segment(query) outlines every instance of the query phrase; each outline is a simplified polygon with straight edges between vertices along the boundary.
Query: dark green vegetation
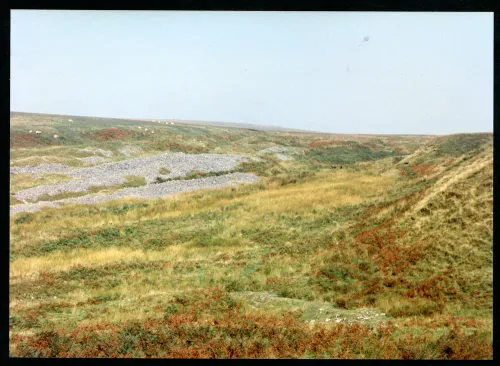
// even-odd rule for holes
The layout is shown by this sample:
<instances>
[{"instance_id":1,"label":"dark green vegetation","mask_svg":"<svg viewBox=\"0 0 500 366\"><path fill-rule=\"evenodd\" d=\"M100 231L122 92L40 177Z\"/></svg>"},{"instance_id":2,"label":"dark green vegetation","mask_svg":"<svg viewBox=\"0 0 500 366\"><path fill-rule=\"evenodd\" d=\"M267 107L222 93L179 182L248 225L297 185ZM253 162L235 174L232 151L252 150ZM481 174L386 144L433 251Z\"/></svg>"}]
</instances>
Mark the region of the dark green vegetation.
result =
<instances>
[{"instance_id":1,"label":"dark green vegetation","mask_svg":"<svg viewBox=\"0 0 500 366\"><path fill-rule=\"evenodd\" d=\"M401 154L394 150L386 150L382 148L386 145L374 147L366 146L354 141L347 145L347 144L340 146L332 146L313 148L307 151L305 155L307 158L321 162L327 163L346 164L353 164L359 161L366 161L375 160L391 156L399 155Z\"/></svg>"},{"instance_id":2,"label":"dark green vegetation","mask_svg":"<svg viewBox=\"0 0 500 366\"><path fill-rule=\"evenodd\" d=\"M444 156L449 155L454 156L459 156L468 153L474 153L480 150L483 145L491 140L491 134L487 133L479 133L475 134L460 134L441 137L434 142L431 146L435 146L437 156Z\"/></svg>"},{"instance_id":3,"label":"dark green vegetation","mask_svg":"<svg viewBox=\"0 0 500 366\"><path fill-rule=\"evenodd\" d=\"M156 177L154 184L155 183L161 183L169 181L182 180L188 180L204 178L204 177L217 176L225 175L234 172L238 171L242 171L245 169L238 169L240 170L229 171L207 172L203 172L195 170L196 171L192 171L185 176L178 177L172 178L166 178Z\"/></svg>"},{"instance_id":4,"label":"dark green vegetation","mask_svg":"<svg viewBox=\"0 0 500 366\"><path fill-rule=\"evenodd\" d=\"M202 128L188 126L179 130L179 136L198 133L197 140L208 150L231 148L232 138L250 155L270 146L284 146L294 150L292 161L281 161L270 154L236 168L257 173L264 178L256 184L193 192L161 199L117 202L88 206L74 205L14 216L11 220L10 281L10 355L18 357L70 357L327 358L455 359L492 359L492 234L492 135L457 152L461 135L440 137L425 145L429 138L401 136L384 137L296 135L220 129L213 134L228 135L228 140L210 148L211 135L202 135ZM342 170L328 168L332 163L347 164ZM200 172L193 172L193 179L201 176Z\"/></svg>"}]
</instances>

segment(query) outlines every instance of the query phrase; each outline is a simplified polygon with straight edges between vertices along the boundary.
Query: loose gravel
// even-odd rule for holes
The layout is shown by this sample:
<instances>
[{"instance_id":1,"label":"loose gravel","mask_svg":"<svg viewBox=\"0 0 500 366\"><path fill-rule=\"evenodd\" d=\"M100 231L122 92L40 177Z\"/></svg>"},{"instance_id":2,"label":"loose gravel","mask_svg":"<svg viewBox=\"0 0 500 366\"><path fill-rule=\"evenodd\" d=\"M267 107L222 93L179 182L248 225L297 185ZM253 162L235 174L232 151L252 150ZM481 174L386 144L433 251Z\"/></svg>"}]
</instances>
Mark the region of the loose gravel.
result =
<instances>
[{"instance_id":1,"label":"loose gravel","mask_svg":"<svg viewBox=\"0 0 500 366\"><path fill-rule=\"evenodd\" d=\"M225 154L195 154L173 153L164 153L159 155L148 157L136 158L84 168L72 170L66 174L73 177L89 181L90 185L110 185L124 182L121 176L132 175L141 176L145 178L148 184L154 182L156 177L169 178L181 177L186 175L193 170L198 170L202 172L212 172L227 171L233 169L238 162L247 160L246 156ZM162 175L159 171L162 167L168 169L171 173Z\"/></svg>"},{"instance_id":2,"label":"loose gravel","mask_svg":"<svg viewBox=\"0 0 500 366\"><path fill-rule=\"evenodd\" d=\"M52 173L59 172L70 169L70 167L66 165L58 163L42 163L36 166L30 166L10 167L10 173L13 174L25 173L30 174L37 174Z\"/></svg>"},{"instance_id":3,"label":"loose gravel","mask_svg":"<svg viewBox=\"0 0 500 366\"><path fill-rule=\"evenodd\" d=\"M234 168L238 162L247 160L246 156L223 154L203 154L165 153L156 156L132 159L116 162L106 163L95 166L75 169L62 173L74 178L70 181L47 185L41 185L18 191L15 195L16 199L24 202L33 201L43 194L54 195L66 192L86 192L90 186L113 186L125 183L125 176L129 175L140 176L146 179L147 184L152 184L159 175L165 179L185 176L193 170L204 172L215 172L228 171ZM170 174L160 174L161 167L169 170ZM189 188L193 183L185 183ZM154 184L154 188L162 185ZM180 191L176 184L176 190ZM177 182L186 182L182 180Z\"/></svg>"},{"instance_id":4,"label":"loose gravel","mask_svg":"<svg viewBox=\"0 0 500 366\"><path fill-rule=\"evenodd\" d=\"M58 200L56 201L44 201L31 204L22 204L11 206L10 211L10 215L14 215L19 212L34 212L46 207L58 207L64 203L73 203L90 204L114 200L123 197L146 198L155 198L167 196L177 193L191 191L206 188L214 188L237 185L243 183L253 183L258 181L259 177L252 173L231 173L225 175L188 180L169 181L162 183L133 188L123 188L111 194L99 194Z\"/></svg>"}]
</instances>

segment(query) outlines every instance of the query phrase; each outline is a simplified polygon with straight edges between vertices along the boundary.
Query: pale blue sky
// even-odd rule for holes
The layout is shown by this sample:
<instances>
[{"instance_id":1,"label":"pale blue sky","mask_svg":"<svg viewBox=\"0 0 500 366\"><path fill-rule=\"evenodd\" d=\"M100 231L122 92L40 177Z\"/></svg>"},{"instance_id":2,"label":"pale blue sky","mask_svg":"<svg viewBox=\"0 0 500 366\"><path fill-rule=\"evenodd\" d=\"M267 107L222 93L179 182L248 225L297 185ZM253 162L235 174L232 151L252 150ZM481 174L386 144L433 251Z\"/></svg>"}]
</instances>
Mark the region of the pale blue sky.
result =
<instances>
[{"instance_id":1,"label":"pale blue sky","mask_svg":"<svg viewBox=\"0 0 500 366\"><path fill-rule=\"evenodd\" d=\"M493 13L277 12L206 12L17 10L11 12L11 110L15 111L129 118L169 118L252 123L339 133L388 133L442 134L464 132L485 132L493 130ZM370 41L362 42L364 36L370 36Z\"/></svg>"}]
</instances>

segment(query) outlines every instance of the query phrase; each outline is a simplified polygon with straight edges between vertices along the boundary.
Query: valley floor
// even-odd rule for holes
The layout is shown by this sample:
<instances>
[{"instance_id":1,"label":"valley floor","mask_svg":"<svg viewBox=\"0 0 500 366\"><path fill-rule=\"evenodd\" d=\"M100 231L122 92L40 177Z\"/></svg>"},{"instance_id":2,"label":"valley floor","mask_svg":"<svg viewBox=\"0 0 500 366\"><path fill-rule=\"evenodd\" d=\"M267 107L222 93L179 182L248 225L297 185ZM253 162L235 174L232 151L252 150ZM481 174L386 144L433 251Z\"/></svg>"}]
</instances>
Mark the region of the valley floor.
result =
<instances>
[{"instance_id":1,"label":"valley floor","mask_svg":"<svg viewBox=\"0 0 500 366\"><path fill-rule=\"evenodd\" d=\"M488 255L488 243L477 242L475 259L471 259L465 246L484 239L479 236L468 236L456 243L443 232L426 243L419 242L424 237L415 233L406 233L414 244L410 247L396 239L402 235L395 226L383 226L384 217L402 217L426 189L405 196L405 188L399 187L402 198L394 199L389 191L397 185L395 176L346 172L320 173L301 182L282 185L258 183L243 187L189 193L148 203L122 202L113 205L73 206L42 211L15 224L12 230L14 244L11 249L11 355L94 357L247 357L420 358L491 358L491 275L475 262ZM470 272L462 273L451 267L434 266L435 250L457 264L471 266ZM379 231L365 226L367 212L380 227ZM424 215L416 212L417 220L423 225ZM439 247L433 250L425 249L431 243ZM380 239L381 246L370 247Z\"/></svg>"}]
</instances>

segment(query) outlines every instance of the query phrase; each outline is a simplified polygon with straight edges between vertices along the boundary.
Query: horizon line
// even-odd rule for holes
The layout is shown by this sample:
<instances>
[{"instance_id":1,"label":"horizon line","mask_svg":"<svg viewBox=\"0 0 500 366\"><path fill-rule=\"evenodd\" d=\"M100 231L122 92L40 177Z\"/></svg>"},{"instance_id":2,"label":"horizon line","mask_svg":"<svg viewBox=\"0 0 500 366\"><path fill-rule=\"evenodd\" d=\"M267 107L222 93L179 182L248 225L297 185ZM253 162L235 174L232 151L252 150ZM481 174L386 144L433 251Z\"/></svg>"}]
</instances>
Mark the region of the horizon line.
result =
<instances>
[{"instance_id":1,"label":"horizon line","mask_svg":"<svg viewBox=\"0 0 500 366\"><path fill-rule=\"evenodd\" d=\"M267 128L267 131L282 132L289 132L323 134L346 135L365 135L386 136L397 135L402 136L406 135L417 136L444 136L458 134L492 133L494 131L474 132L459 132L444 134L414 133L348 133L344 132L342 133L308 130L298 129L272 125L265 125L252 123L220 121L200 120L183 119L175 118L159 118L159 119L143 117L107 117L86 115L70 114L49 113L35 112L15 111L11 110L10 113L18 113L35 114L48 115L72 117L82 117L108 119L117 119L134 121L153 122L151 120L179 122L177 123L190 122L194 124L197 122L230 124L241 125L241 127L229 126L212 126L215 127L219 127L251 129L243 126L254 126Z\"/></svg>"}]
</instances>

